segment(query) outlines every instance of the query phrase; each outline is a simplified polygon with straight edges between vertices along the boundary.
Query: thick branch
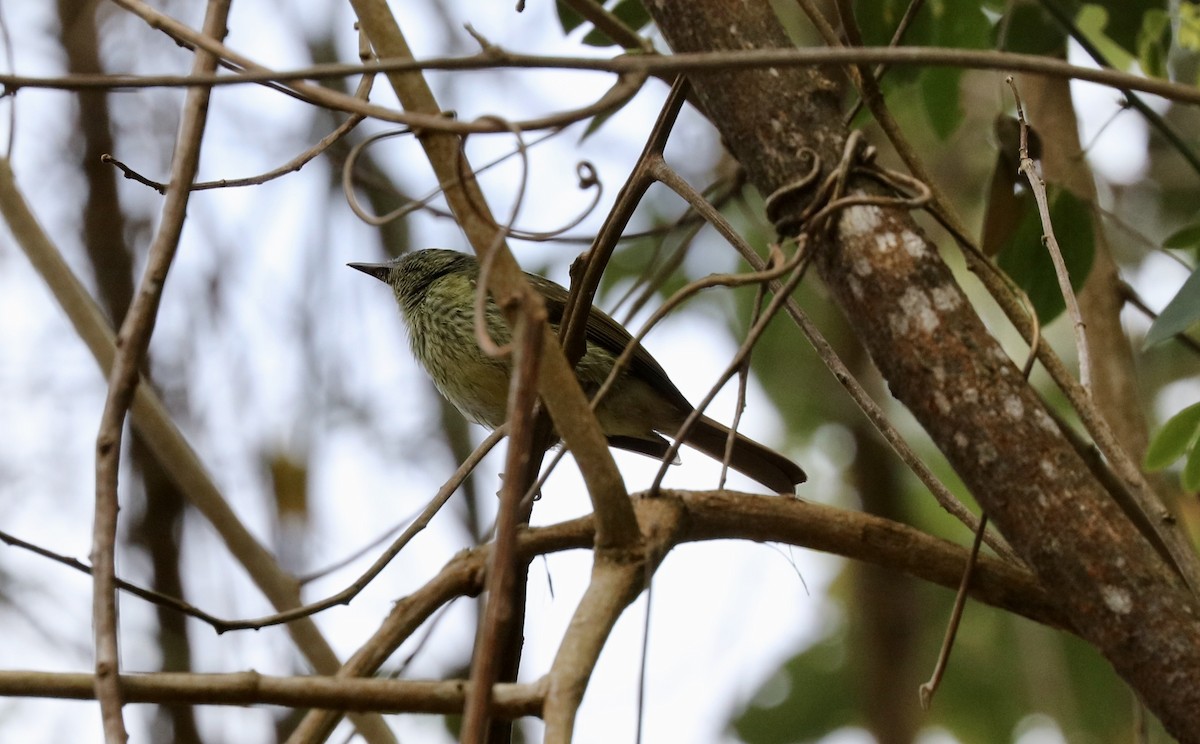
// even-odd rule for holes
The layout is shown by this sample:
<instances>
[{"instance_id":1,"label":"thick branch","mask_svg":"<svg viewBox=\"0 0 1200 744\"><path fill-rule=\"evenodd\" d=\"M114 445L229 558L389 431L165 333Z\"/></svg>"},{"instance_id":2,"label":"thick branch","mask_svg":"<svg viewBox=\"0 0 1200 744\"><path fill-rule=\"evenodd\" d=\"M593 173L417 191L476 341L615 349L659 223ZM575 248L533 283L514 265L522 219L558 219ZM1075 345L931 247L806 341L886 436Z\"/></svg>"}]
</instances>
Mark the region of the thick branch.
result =
<instances>
[{"instance_id":1,"label":"thick branch","mask_svg":"<svg viewBox=\"0 0 1200 744\"><path fill-rule=\"evenodd\" d=\"M967 557L967 549L902 524L868 514L786 498L777 498L726 491L696 492L664 491L653 499L635 498L634 507L656 555L665 554L673 545L701 540L746 539L805 547L867 562L932 582L952 590L960 581ZM483 588L484 573L493 546L489 544L459 553L417 592L400 600L375 634L338 672L338 677L359 677L374 674L397 647L441 606L460 596L476 596ZM1062 615L1028 571L990 556L980 556L968 593L975 599L1053 627L1070 629L1070 620ZM526 560L541 554L594 547L594 518L589 516L551 526L527 529L519 534L517 553ZM288 744L319 741L337 724L338 713L314 710L288 740Z\"/></svg>"},{"instance_id":2,"label":"thick branch","mask_svg":"<svg viewBox=\"0 0 1200 744\"><path fill-rule=\"evenodd\" d=\"M543 716L546 725L545 740L546 744L566 744L572 741L577 712L600 655L619 617L649 583L662 558L679 539L688 521L683 518L683 504L677 500L653 498L639 502L638 515L645 542L640 549L597 551L589 585L574 613L546 678L546 696Z\"/></svg>"}]
</instances>

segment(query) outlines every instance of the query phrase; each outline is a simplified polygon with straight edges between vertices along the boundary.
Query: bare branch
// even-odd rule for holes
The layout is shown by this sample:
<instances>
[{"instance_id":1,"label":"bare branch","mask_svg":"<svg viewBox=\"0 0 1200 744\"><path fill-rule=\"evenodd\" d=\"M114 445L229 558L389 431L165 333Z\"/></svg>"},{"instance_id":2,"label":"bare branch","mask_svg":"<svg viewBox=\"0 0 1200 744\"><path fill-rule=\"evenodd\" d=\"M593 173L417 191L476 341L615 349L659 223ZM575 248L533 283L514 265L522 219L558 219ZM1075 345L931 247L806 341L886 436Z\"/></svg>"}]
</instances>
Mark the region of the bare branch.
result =
<instances>
[{"instance_id":1,"label":"bare branch","mask_svg":"<svg viewBox=\"0 0 1200 744\"><path fill-rule=\"evenodd\" d=\"M1012 90L1016 105L1017 117L1020 128L1020 172L1026 176L1036 201L1043 228L1043 242L1051 258L1062 295L1069 315L1072 321L1080 374L1080 383L1086 394L1091 395L1091 365L1086 336L1086 328L1064 259L1054 232L1045 184L1029 154L1028 127L1020 97L1013 76L1007 76L1006 82Z\"/></svg>"},{"instance_id":2,"label":"bare branch","mask_svg":"<svg viewBox=\"0 0 1200 744\"><path fill-rule=\"evenodd\" d=\"M460 711L471 682L463 680L430 681L379 679L349 679L316 676L284 677L264 675L254 672L224 674L157 673L120 675L119 681L127 703L179 703L211 705L273 705L344 711L370 711L420 713L452 715ZM94 677L88 674L17 671L0 671L0 696L86 700L96 699ZM503 684L493 688L491 714L504 718L540 715L543 695L539 685Z\"/></svg>"},{"instance_id":3,"label":"bare branch","mask_svg":"<svg viewBox=\"0 0 1200 744\"><path fill-rule=\"evenodd\" d=\"M123 426L139 380L139 369L149 343L161 297L161 291L181 236L191 184L195 179L211 89L200 87L188 89L159 228L150 249L145 275L117 337L117 348L109 378L108 394L99 426L96 447L96 501L91 560L93 568L93 618L95 638L96 691L103 717L106 741L110 744L123 744L127 739L121 711L115 565L115 548L118 508L117 485ZM210 0L205 15L205 33L216 38L224 38L230 0ZM216 56L198 52L193 65L193 73L212 73L216 68Z\"/></svg>"},{"instance_id":4,"label":"bare branch","mask_svg":"<svg viewBox=\"0 0 1200 744\"><path fill-rule=\"evenodd\" d=\"M406 125L462 134L504 131L492 124L445 120L418 113L407 113L357 101L350 96L298 82L379 73L409 72L418 70L551 69L603 72L633 76L627 85L640 84L640 76L648 75L669 81L684 73L862 63L911 66L950 67L1039 74L1148 93L1181 103L1200 104L1200 91L1191 86L1112 70L1077 66L1053 58L1008 52L931 47L788 48L680 53L669 55L623 55L609 59L511 53L493 46L483 54L422 60L385 58L381 62L320 64L292 70L270 70L136 0L112 0L173 37L215 53L243 69L234 75L65 75L46 77L0 74L0 85L10 91L28 87L63 90L209 86L280 83L314 104ZM558 127L587 118L620 103L623 98L635 92L619 85L587 109L517 123L522 130Z\"/></svg>"},{"instance_id":5,"label":"bare branch","mask_svg":"<svg viewBox=\"0 0 1200 744\"><path fill-rule=\"evenodd\" d=\"M656 526L647 540L657 540L656 534L670 535L653 554L686 542L735 539L793 545L860 560L953 589L960 583L969 555L967 549L900 523L873 515L792 499L725 491L691 492L664 490L651 499L639 493L633 502L640 524ZM483 590L485 572L492 546L488 544L459 553L419 590L398 601L379 629L340 670L337 677L362 677L374 674L401 643L444 604L459 596L474 596ZM1072 619L1062 614L1029 571L1001 559L981 555L967 593L980 601L1059 629L1073 631ZM530 528L519 533L517 551L524 558L567 550L593 548L595 539L593 515L545 527ZM337 723L338 715L327 710L311 712L288 740L288 744L306 744L321 741Z\"/></svg>"}]
</instances>

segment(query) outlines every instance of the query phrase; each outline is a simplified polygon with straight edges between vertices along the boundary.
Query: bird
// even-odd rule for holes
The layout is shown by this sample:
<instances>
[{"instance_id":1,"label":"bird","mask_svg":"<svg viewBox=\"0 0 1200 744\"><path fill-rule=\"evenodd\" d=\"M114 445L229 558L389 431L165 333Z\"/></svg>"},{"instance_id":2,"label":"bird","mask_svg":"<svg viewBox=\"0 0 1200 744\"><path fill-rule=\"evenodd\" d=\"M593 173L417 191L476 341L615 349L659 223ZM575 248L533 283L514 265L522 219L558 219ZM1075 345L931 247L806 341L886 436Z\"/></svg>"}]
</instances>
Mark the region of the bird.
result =
<instances>
[{"instance_id":1,"label":"bird","mask_svg":"<svg viewBox=\"0 0 1200 744\"><path fill-rule=\"evenodd\" d=\"M411 350L439 390L465 417L493 430L506 422L511 366L509 358L490 356L481 349L474 331L476 294L480 268L475 256L451 250L433 248L415 251L383 263L351 263L347 265L386 283L392 290L407 327ZM610 446L665 460L670 444L662 435L676 438L681 426L694 409L653 356L638 343L629 363L594 411ZM586 324L585 351L574 369L585 393L593 397L613 368L616 359L633 340L630 333L602 310L592 307ZM729 466L779 494L795 494L795 486L806 481L806 473L790 459L739 433L735 433ZM703 414L685 434L682 441L718 461L724 461L729 428ZM556 282L526 272L527 279L545 301L548 322L556 332L561 323L569 292ZM489 296L484 314L488 333L496 344L507 344L512 334L499 308Z\"/></svg>"}]
</instances>

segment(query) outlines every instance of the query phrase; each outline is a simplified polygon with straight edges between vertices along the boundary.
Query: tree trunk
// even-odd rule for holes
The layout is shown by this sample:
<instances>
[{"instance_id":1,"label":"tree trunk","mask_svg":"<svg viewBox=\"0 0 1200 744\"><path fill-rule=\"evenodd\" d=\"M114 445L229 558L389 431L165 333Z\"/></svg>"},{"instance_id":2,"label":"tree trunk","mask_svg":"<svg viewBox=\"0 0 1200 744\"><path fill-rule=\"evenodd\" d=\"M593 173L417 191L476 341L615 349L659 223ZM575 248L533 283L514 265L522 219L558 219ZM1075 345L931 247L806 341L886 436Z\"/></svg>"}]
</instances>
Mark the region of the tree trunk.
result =
<instances>
[{"instance_id":1,"label":"tree trunk","mask_svg":"<svg viewBox=\"0 0 1200 744\"><path fill-rule=\"evenodd\" d=\"M1200 605L1103 488L1045 410L1043 402L989 333L930 241L900 206L856 205L837 211L831 236L815 248L818 272L898 399L912 411L1019 554L1027 561L1083 638L1097 647L1180 741L1200 742ZM810 171L814 152L825 175L838 163L845 138L837 84L818 68L777 68L693 75L699 101L760 192L768 195ZM667 41L676 52L785 48L791 45L766 0L731 3L720 0L650 0L648 8ZM849 194L881 194L875 182L856 176L848 181ZM784 202L778 224L787 224L803 205Z\"/></svg>"}]
</instances>

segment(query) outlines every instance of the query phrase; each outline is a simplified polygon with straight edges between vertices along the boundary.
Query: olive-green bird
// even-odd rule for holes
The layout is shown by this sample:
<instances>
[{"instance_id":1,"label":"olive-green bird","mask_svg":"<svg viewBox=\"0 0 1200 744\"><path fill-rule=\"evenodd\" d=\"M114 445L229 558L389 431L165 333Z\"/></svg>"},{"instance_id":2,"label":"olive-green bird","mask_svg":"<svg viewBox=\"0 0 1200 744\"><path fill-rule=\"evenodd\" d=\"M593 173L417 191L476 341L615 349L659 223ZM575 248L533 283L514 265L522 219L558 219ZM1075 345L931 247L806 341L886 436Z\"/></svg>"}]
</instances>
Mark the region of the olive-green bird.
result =
<instances>
[{"instance_id":1,"label":"olive-green bird","mask_svg":"<svg viewBox=\"0 0 1200 744\"><path fill-rule=\"evenodd\" d=\"M418 251L382 264L352 263L348 265L390 285L407 324L412 351L430 375L439 391L468 418L494 429L505 422L511 369L509 358L492 358L481 351L474 333L474 306L479 266L475 257L450 250L433 249ZM597 407L596 415L610 445L663 460L669 444L659 433L674 437L693 408L655 359L639 344L629 365ZM575 369L585 393L593 397L605 380L621 352L633 340L630 334L608 315L592 307L586 327L586 350ZM779 493L794 493L794 486L807 480L805 472L786 457L740 434L735 434L730 466ZM723 460L729 428L703 415L686 435L685 442L719 461ZM560 285L528 273L530 284L544 296L549 321L557 331L569 292ZM487 331L497 344L509 342L510 330L496 304L489 297L486 310Z\"/></svg>"}]
</instances>

